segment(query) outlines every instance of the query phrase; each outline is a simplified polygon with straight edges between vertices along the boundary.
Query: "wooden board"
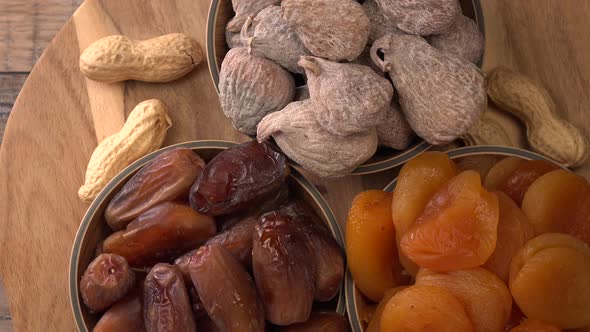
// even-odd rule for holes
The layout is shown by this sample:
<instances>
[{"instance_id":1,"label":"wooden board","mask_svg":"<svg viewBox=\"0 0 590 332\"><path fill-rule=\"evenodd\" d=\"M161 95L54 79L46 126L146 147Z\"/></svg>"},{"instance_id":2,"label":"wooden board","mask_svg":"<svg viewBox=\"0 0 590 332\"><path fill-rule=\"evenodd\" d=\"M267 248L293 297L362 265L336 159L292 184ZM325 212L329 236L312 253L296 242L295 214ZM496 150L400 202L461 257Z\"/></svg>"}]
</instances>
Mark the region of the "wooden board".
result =
<instances>
[{"instance_id":1,"label":"wooden board","mask_svg":"<svg viewBox=\"0 0 590 332\"><path fill-rule=\"evenodd\" d=\"M143 99L160 98L169 105L174 126L169 133L165 144L198 139L222 139L242 142L246 138L236 133L222 114L205 64L183 79L170 84L149 84L136 82L108 85L87 81L77 69L79 51L101 36L120 33L136 38L147 38L170 32L183 32L195 38L204 46L208 0L163 0L147 2L140 0L86 0L40 58L15 104L0 151L0 273L9 298L15 329L23 331L74 331L75 327L70 310L67 288L67 273L70 250L78 224L87 206L78 200L76 193L82 181L89 156L99 140L118 130L132 107ZM589 62L587 58L590 35L582 32L588 30L587 17L590 13L590 4L548 0L531 1L483 0L488 39L485 69L503 63L541 80L555 97L564 115L578 123L589 134L590 128L584 106L589 106L586 94L590 79ZM311 179L325 195L342 225L353 196L362 189L381 188L395 176L396 169L379 174L336 180ZM590 175L588 165L581 172Z\"/></svg>"}]
</instances>

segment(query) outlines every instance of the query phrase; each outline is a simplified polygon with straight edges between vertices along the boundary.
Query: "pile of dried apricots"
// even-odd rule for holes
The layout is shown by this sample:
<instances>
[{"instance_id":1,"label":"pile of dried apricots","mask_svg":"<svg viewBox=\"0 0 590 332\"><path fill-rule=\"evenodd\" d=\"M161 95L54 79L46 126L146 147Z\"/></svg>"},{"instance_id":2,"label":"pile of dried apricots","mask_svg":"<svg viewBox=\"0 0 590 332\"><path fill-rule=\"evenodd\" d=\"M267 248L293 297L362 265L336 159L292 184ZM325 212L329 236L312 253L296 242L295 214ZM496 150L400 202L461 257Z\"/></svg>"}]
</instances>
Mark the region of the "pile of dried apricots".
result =
<instances>
[{"instance_id":1,"label":"pile of dried apricots","mask_svg":"<svg viewBox=\"0 0 590 332\"><path fill-rule=\"evenodd\" d=\"M483 172L461 168L442 152L427 152L408 162L401 170L393 193L375 190L360 193L354 200L347 219L346 243L349 267L358 290L372 302L379 303L368 322L367 331L453 331L505 331L520 332L533 331L590 330L590 195L590 184L586 179L544 160L527 161L514 157L505 157Z\"/></svg>"}]
</instances>

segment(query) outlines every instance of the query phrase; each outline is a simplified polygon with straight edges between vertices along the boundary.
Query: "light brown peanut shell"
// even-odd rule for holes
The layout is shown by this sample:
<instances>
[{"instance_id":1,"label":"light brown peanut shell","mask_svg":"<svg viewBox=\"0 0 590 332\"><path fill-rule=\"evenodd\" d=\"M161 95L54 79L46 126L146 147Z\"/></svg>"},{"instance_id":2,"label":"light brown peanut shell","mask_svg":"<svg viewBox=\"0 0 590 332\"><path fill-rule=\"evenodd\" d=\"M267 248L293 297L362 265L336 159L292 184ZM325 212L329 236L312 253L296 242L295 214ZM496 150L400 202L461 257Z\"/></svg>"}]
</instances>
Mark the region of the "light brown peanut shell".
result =
<instances>
[{"instance_id":1,"label":"light brown peanut shell","mask_svg":"<svg viewBox=\"0 0 590 332\"><path fill-rule=\"evenodd\" d=\"M420 35L424 36L434 34L444 33L461 13L461 8L458 0L376 0L383 12L385 18L396 24L398 28L408 33Z\"/></svg>"},{"instance_id":2,"label":"light brown peanut shell","mask_svg":"<svg viewBox=\"0 0 590 332\"><path fill-rule=\"evenodd\" d=\"M406 149L411 143L415 136L415 135L401 110L399 105L393 103L387 111L386 115L382 122L377 125L377 132L380 145L392 148L398 150Z\"/></svg>"},{"instance_id":3,"label":"light brown peanut shell","mask_svg":"<svg viewBox=\"0 0 590 332\"><path fill-rule=\"evenodd\" d=\"M290 27L296 31L306 47L313 55L336 61L345 60L352 61L361 53L367 42L370 30L370 21L359 3L352 0L283 0L281 4L283 15Z\"/></svg>"},{"instance_id":4,"label":"light brown peanut shell","mask_svg":"<svg viewBox=\"0 0 590 332\"><path fill-rule=\"evenodd\" d=\"M269 139L271 135L278 145L286 155L307 170L321 177L340 177L348 174L368 159L375 153L378 141L376 132L374 128L358 134L343 137L334 135L322 128L315 118L316 108L321 106L309 99L303 101L291 103L281 111L267 115L260 123L258 127L258 140L262 142Z\"/></svg>"},{"instance_id":5,"label":"light brown peanut shell","mask_svg":"<svg viewBox=\"0 0 590 332\"><path fill-rule=\"evenodd\" d=\"M225 28L231 32L240 32L244 24L248 17L255 17L260 11L269 6L275 5L279 5L281 2L281 0L232 0L232 6L235 13L235 17L230 20Z\"/></svg>"},{"instance_id":6,"label":"light brown peanut shell","mask_svg":"<svg viewBox=\"0 0 590 332\"><path fill-rule=\"evenodd\" d=\"M382 121L393 97L393 87L388 80L376 74L374 70L366 66L350 63L339 63L315 57L302 57L298 63L305 69L308 83L311 99L323 107L314 108L318 122L328 131L335 135L343 136L363 132L370 128L374 127Z\"/></svg>"},{"instance_id":7,"label":"light brown peanut shell","mask_svg":"<svg viewBox=\"0 0 590 332\"><path fill-rule=\"evenodd\" d=\"M461 14L451 26L448 31L438 35L433 35L428 38L431 45L440 50L451 55L455 55L473 63L478 63L481 59L485 45L484 37L477 25L475 21Z\"/></svg>"},{"instance_id":8,"label":"light brown peanut shell","mask_svg":"<svg viewBox=\"0 0 590 332\"><path fill-rule=\"evenodd\" d=\"M444 144L452 141L464 134L475 124L487 104L484 74L473 64L465 60L443 53L429 45L422 37L414 35L399 35L389 34L376 41L372 47L371 54L373 61L389 73L399 94L401 107L409 123L416 134L431 144L436 145ZM384 61L378 55L378 51L382 51L384 55Z\"/></svg>"},{"instance_id":9,"label":"light brown peanut shell","mask_svg":"<svg viewBox=\"0 0 590 332\"><path fill-rule=\"evenodd\" d=\"M78 195L81 200L87 202L92 201L112 178L133 162L147 154L161 147L167 131L171 126L171 121L167 113L167 108L160 100L152 99L139 103L130 114L122 129L117 133L104 139L97 147L90 158L85 177L85 181L78 191Z\"/></svg>"},{"instance_id":10,"label":"light brown peanut shell","mask_svg":"<svg viewBox=\"0 0 590 332\"><path fill-rule=\"evenodd\" d=\"M376 2L376 0L366 0L362 5L363 8L366 14L370 19L371 25L368 43L371 44L376 40L387 34L392 33L399 33L404 34L406 33L397 28L397 27L391 18L390 20L385 19L383 12Z\"/></svg>"},{"instance_id":11,"label":"light brown peanut shell","mask_svg":"<svg viewBox=\"0 0 590 332\"><path fill-rule=\"evenodd\" d=\"M484 112L475 125L471 128L461 137L467 146L484 145L511 146L515 146L511 139L502 126L485 112Z\"/></svg>"},{"instance_id":12,"label":"light brown peanut shell","mask_svg":"<svg viewBox=\"0 0 590 332\"><path fill-rule=\"evenodd\" d=\"M135 80L149 82L167 82L175 80L185 75L197 66L203 59L201 48L195 40L183 34L176 33L165 35L142 41L135 41L121 35L117 35L105 37L93 43L81 54L79 64L81 70L85 76L93 80L110 83L128 80Z\"/></svg>"},{"instance_id":13,"label":"light brown peanut shell","mask_svg":"<svg viewBox=\"0 0 590 332\"><path fill-rule=\"evenodd\" d=\"M253 54L265 57L275 62L291 72L298 73L303 73L303 70L297 63L300 57L310 54L299 37L293 29L289 28L286 21L283 19L280 6L269 6L258 13L253 20L247 19L242 30L242 41Z\"/></svg>"},{"instance_id":14,"label":"light brown peanut shell","mask_svg":"<svg viewBox=\"0 0 590 332\"><path fill-rule=\"evenodd\" d=\"M295 84L292 75L287 71L272 61L265 58L250 54L246 47L238 47L230 50L222 63L219 81L220 101L223 112L230 119L237 130L245 134L254 135L259 121L267 114L280 110L293 100L295 91Z\"/></svg>"},{"instance_id":15,"label":"light brown peanut shell","mask_svg":"<svg viewBox=\"0 0 590 332\"><path fill-rule=\"evenodd\" d=\"M538 83L521 74L503 67L498 67L489 74L488 83L488 95L493 102L503 110L513 114L526 124L527 132L527 139L533 149L569 167L576 167L585 163L590 156L590 144L585 136L573 125L562 118L559 114L553 100L546 89Z\"/></svg>"}]
</instances>

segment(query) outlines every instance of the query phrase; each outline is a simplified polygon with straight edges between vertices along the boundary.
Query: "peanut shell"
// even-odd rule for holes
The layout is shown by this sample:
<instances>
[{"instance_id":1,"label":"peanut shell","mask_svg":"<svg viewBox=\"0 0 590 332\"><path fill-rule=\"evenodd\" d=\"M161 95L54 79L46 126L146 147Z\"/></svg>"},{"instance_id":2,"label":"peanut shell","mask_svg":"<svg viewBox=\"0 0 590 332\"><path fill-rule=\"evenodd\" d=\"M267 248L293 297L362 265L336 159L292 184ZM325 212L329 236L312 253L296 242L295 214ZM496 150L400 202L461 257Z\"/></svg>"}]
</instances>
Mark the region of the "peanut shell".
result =
<instances>
[{"instance_id":1,"label":"peanut shell","mask_svg":"<svg viewBox=\"0 0 590 332\"><path fill-rule=\"evenodd\" d=\"M378 141L376 132L374 128L358 134L342 137L331 134L318 123L315 116L317 112L314 108L323 107L309 99L303 101L291 103L281 111L267 115L260 123L258 127L258 140L262 142L273 136L277 144L285 154L305 169L321 177L340 177L348 174L368 159L375 153Z\"/></svg>"},{"instance_id":2,"label":"peanut shell","mask_svg":"<svg viewBox=\"0 0 590 332\"><path fill-rule=\"evenodd\" d=\"M401 107L409 123L416 134L431 144L438 145L451 142L468 131L477 121L487 103L484 74L473 64L467 61L444 53L430 46L422 37L413 35L399 35L389 34L376 41L372 47L371 54L373 61L389 73L399 94ZM384 55L384 61L379 58L377 51L382 51Z\"/></svg>"},{"instance_id":3,"label":"peanut shell","mask_svg":"<svg viewBox=\"0 0 590 332\"><path fill-rule=\"evenodd\" d=\"M392 33L400 33L404 34L406 33L397 28L395 24L391 19L389 20L386 19L383 12L376 2L376 0L366 0L362 6L366 14L370 20L371 25L368 43L371 44L376 40L387 34Z\"/></svg>"},{"instance_id":4,"label":"peanut shell","mask_svg":"<svg viewBox=\"0 0 590 332\"><path fill-rule=\"evenodd\" d=\"M461 13L461 8L458 0L375 0L382 10L386 19L396 24L398 28L408 33L420 35L424 36L434 34L439 34L447 31Z\"/></svg>"},{"instance_id":5,"label":"peanut shell","mask_svg":"<svg viewBox=\"0 0 590 332\"><path fill-rule=\"evenodd\" d=\"M481 59L484 49L484 38L475 21L461 14L456 21L451 26L447 32L437 35L430 36L429 41L431 45L440 50L451 55L455 55L473 63L478 63Z\"/></svg>"},{"instance_id":6,"label":"peanut shell","mask_svg":"<svg viewBox=\"0 0 590 332\"><path fill-rule=\"evenodd\" d=\"M284 69L270 60L250 54L246 47L238 47L230 50L222 63L219 81L220 101L223 112L230 119L237 130L245 134L254 135L258 123L266 114L280 110L293 100L295 92L295 84L292 75Z\"/></svg>"},{"instance_id":7,"label":"peanut shell","mask_svg":"<svg viewBox=\"0 0 590 332\"><path fill-rule=\"evenodd\" d=\"M370 128L374 127L382 121L393 97L393 87L388 80L376 74L374 70L366 66L350 63L339 63L315 57L302 57L299 62L306 72L311 99L316 103L322 106L314 108L318 122L328 131L335 135L343 136L363 132Z\"/></svg>"},{"instance_id":8,"label":"peanut shell","mask_svg":"<svg viewBox=\"0 0 590 332\"><path fill-rule=\"evenodd\" d=\"M281 2L281 0L232 0L232 6L235 13L235 17L230 20L225 28L231 32L240 32L242 28L248 17L253 17L257 15L260 11L269 6L275 5L279 5Z\"/></svg>"},{"instance_id":9,"label":"peanut shell","mask_svg":"<svg viewBox=\"0 0 590 332\"><path fill-rule=\"evenodd\" d=\"M242 40L246 45L251 53L256 55L265 57L275 62L291 72L298 73L303 73L303 69L299 67L297 63L300 57L310 54L297 34L288 26L286 21L283 19L280 6L269 6L257 14L253 21L248 18L242 30ZM251 27L249 26L251 21Z\"/></svg>"},{"instance_id":10,"label":"peanut shell","mask_svg":"<svg viewBox=\"0 0 590 332\"><path fill-rule=\"evenodd\" d=\"M475 125L466 133L461 137L463 140L466 146L485 145L510 146L517 146L512 141L502 125L495 120L485 111Z\"/></svg>"},{"instance_id":11,"label":"peanut shell","mask_svg":"<svg viewBox=\"0 0 590 332\"><path fill-rule=\"evenodd\" d=\"M307 48L313 55L335 61L346 60L350 61L355 59L362 51L368 40L371 25L369 19L358 2L351 0L284 0L281 4L283 15L290 27L295 30Z\"/></svg>"},{"instance_id":12,"label":"peanut shell","mask_svg":"<svg viewBox=\"0 0 590 332\"><path fill-rule=\"evenodd\" d=\"M398 150L406 149L412 142L415 136L415 135L401 110L398 104L392 103L391 107L387 110L385 118L377 127L377 132L380 145L392 148Z\"/></svg>"}]
</instances>

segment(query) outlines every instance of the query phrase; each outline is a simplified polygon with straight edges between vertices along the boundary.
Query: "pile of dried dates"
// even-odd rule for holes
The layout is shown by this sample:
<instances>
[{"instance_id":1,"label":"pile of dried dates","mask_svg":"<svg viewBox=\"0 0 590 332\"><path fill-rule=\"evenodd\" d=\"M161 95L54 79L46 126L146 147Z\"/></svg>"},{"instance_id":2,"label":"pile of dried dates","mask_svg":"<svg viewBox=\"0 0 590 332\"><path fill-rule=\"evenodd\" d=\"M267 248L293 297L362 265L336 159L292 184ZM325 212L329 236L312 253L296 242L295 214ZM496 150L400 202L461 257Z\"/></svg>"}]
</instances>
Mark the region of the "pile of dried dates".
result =
<instances>
[{"instance_id":1,"label":"pile of dried dates","mask_svg":"<svg viewBox=\"0 0 590 332\"><path fill-rule=\"evenodd\" d=\"M292 331L349 331L346 318L336 313L317 310L315 303L330 301L337 296L344 273L344 260L341 249L308 205L290 196L287 180L290 170L285 157L267 144L251 141L221 152L207 164L190 149L180 148L163 152L131 178L112 199L105 210L105 220L113 232L97 247L97 256L88 266L79 284L82 300L91 312L102 314L93 331L262 331L269 330Z\"/></svg>"}]
</instances>

